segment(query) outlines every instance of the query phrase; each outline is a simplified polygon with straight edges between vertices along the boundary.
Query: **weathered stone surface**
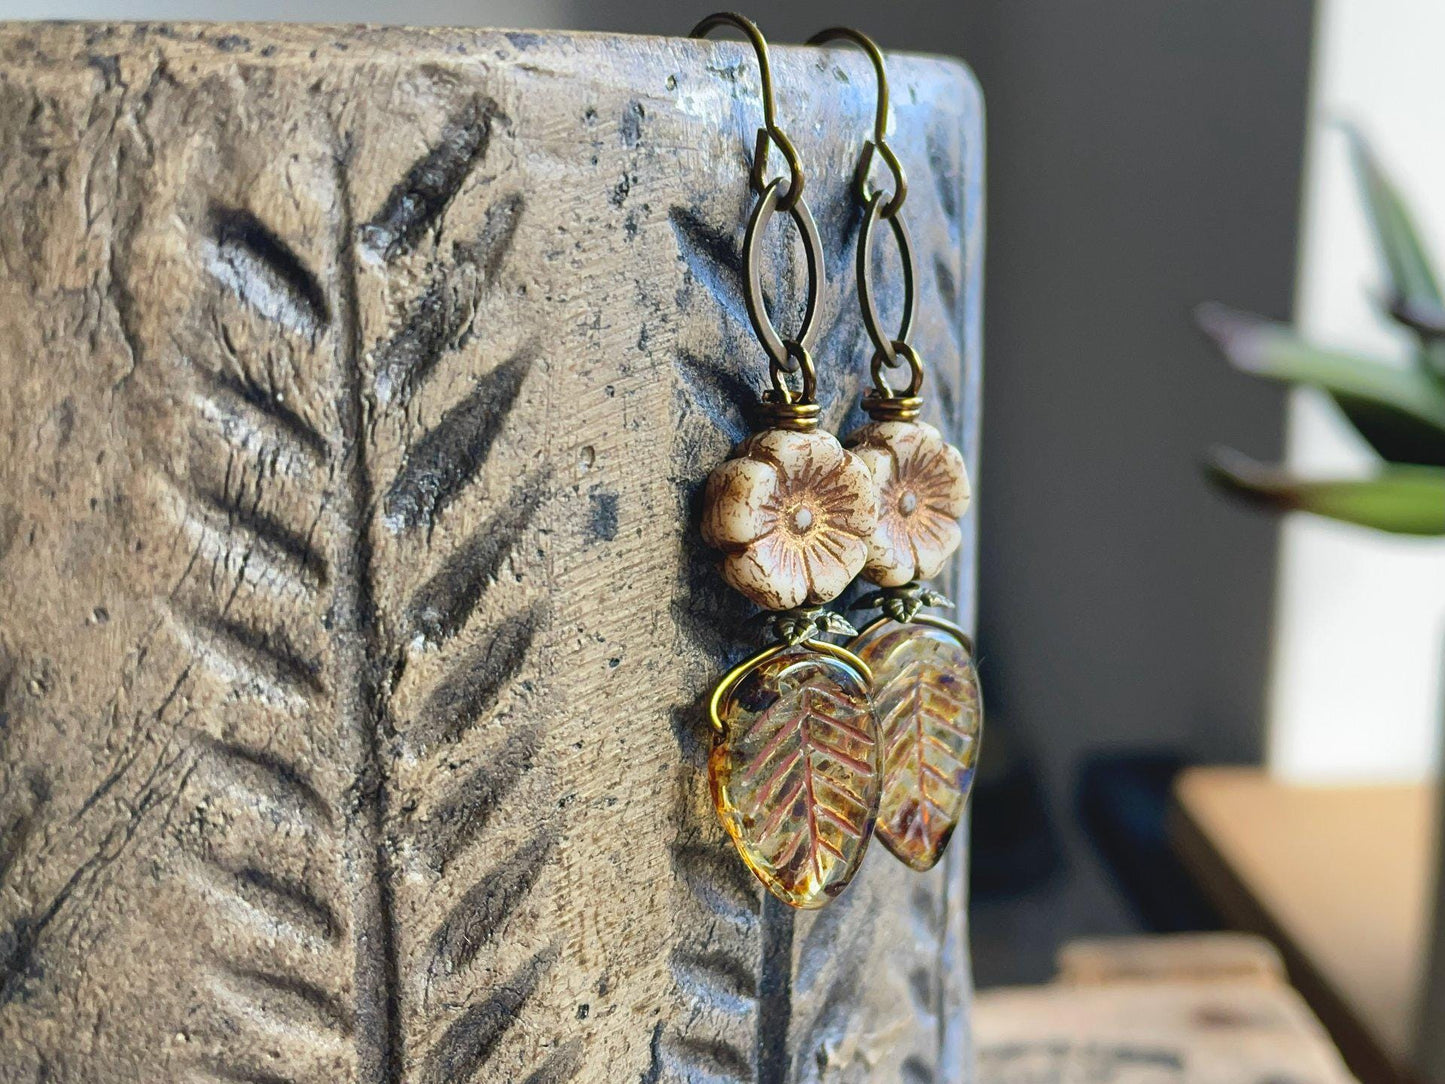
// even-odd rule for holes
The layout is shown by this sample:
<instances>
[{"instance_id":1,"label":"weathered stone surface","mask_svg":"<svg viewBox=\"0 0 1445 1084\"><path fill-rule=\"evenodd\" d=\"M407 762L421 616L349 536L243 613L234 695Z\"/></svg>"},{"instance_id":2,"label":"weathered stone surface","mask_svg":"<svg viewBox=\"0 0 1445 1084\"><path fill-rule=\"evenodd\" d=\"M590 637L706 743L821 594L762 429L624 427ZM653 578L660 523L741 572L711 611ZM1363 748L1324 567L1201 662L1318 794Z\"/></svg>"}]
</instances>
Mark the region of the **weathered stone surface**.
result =
<instances>
[{"instance_id":1,"label":"weathered stone surface","mask_svg":"<svg viewBox=\"0 0 1445 1084\"><path fill-rule=\"evenodd\" d=\"M720 578L697 530L703 480L747 431L747 404L767 378L736 287L747 156L758 121L756 68L745 45L582 35L268 27L7 25L0 34L0 686L0 1080L296 1082L962 1080L968 1047L963 848L920 877L875 847L847 894L814 916L765 900L720 827L707 789L705 696L720 673L749 650L738 634L750 608ZM935 422L971 456L976 447L981 188L981 103L967 72L946 60L894 57L895 144L912 178L909 208L924 290L917 340L931 363ZM818 346L827 429L848 432L866 366L848 267L858 217L846 189L872 106L872 74L859 54L778 48L779 105L805 157L830 266ZM777 260L778 294L794 294L800 261ZM968 605L968 580L939 585Z\"/></svg>"}]
</instances>

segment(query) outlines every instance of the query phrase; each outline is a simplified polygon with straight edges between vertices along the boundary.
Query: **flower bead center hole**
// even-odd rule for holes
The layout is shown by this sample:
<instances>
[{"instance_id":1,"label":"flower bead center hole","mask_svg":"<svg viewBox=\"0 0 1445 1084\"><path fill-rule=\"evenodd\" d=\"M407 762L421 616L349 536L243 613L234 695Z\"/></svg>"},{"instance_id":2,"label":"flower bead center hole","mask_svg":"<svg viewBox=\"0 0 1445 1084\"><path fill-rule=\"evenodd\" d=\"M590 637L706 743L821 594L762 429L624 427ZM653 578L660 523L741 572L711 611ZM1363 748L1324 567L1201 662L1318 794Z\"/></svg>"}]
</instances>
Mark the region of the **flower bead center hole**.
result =
<instances>
[{"instance_id":1,"label":"flower bead center hole","mask_svg":"<svg viewBox=\"0 0 1445 1084\"><path fill-rule=\"evenodd\" d=\"M918 509L919 499L915 493L908 491L901 496L898 502L899 511L906 516L912 515Z\"/></svg>"},{"instance_id":2,"label":"flower bead center hole","mask_svg":"<svg viewBox=\"0 0 1445 1084\"><path fill-rule=\"evenodd\" d=\"M814 522L814 513L805 504L796 508L791 514L791 524L796 533L803 533L809 530Z\"/></svg>"}]
</instances>

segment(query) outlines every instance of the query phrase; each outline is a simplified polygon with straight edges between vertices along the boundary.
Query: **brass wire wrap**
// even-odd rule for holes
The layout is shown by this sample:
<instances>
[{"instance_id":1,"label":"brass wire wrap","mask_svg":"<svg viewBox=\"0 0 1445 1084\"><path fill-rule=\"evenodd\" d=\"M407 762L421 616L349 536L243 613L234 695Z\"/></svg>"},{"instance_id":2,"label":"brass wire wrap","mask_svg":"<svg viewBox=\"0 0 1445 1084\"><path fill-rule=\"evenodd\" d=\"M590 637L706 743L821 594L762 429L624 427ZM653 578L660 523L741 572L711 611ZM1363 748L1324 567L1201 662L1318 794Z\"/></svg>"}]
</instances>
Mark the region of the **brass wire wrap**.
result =
<instances>
[{"instance_id":1,"label":"brass wire wrap","mask_svg":"<svg viewBox=\"0 0 1445 1084\"><path fill-rule=\"evenodd\" d=\"M872 392L864 396L861 404L866 413L876 421L915 421L921 416L923 400L916 396L903 396L885 397Z\"/></svg>"},{"instance_id":2,"label":"brass wire wrap","mask_svg":"<svg viewBox=\"0 0 1445 1084\"><path fill-rule=\"evenodd\" d=\"M916 417L922 403L920 395L924 379L922 362L916 350L909 344L901 340L896 340L892 344L897 354L905 359L909 366L910 376L909 384L903 389L895 389L887 383L884 372L884 360L881 354L875 354L872 360L871 367L875 388L863 398L863 407L873 416L880 417L875 411L880 411L900 420L905 420L899 413L904 410L912 410L912 417Z\"/></svg>"},{"instance_id":3,"label":"brass wire wrap","mask_svg":"<svg viewBox=\"0 0 1445 1084\"><path fill-rule=\"evenodd\" d=\"M818 427L821 408L816 402L788 401L781 398L775 389L764 393L759 413L767 428L778 428L804 432L814 432Z\"/></svg>"}]
</instances>

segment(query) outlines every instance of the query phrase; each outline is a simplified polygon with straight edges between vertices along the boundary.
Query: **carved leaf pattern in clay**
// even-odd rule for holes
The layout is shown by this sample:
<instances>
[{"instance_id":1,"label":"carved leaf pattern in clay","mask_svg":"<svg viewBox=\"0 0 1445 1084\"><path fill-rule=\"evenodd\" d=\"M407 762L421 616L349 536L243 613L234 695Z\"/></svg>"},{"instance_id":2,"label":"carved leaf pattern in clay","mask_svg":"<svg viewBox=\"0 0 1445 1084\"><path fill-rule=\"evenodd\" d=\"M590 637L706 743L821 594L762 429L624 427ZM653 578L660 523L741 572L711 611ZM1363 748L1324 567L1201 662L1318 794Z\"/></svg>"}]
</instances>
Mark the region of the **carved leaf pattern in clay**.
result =
<instances>
[{"instance_id":1,"label":"carved leaf pattern in clay","mask_svg":"<svg viewBox=\"0 0 1445 1084\"><path fill-rule=\"evenodd\" d=\"M866 687L858 673L836 659L806 647L786 650L752 667L725 697L719 715L725 727L711 757L712 785L720 816L748 866L776 896L797 908L818 908L843 890L856 872L870 838L880 788L878 725Z\"/></svg>"},{"instance_id":2,"label":"carved leaf pattern in clay","mask_svg":"<svg viewBox=\"0 0 1445 1084\"><path fill-rule=\"evenodd\" d=\"M419 937L399 937L394 953L400 1074L424 1084L486 1078L506 1056L550 978L561 949L539 928L519 946L518 958L501 963L497 951L555 857L564 832L559 812L542 812L519 838L504 838L506 810L532 782L546 728L512 704L517 680L540 681L535 648L552 619L548 601L519 599L514 581L494 591L503 566L531 534L552 485L547 461L515 479L487 517L447 547L422 543L469 503L509 431L535 362L535 346L497 351L479 326L528 209L523 195L499 193L464 233L454 207L487 152L499 119L494 103L478 95L455 110L434 142L397 180L356 235L377 289L388 290L388 280L416 276L421 282L392 329L370 351L371 386L383 420L407 435L397 463L376 482L381 523L398 545L422 551L420 583L396 600L399 638L384 645L389 672L403 672L388 707L396 718L395 762L386 765L390 804L400 807L388 833L393 865L392 906ZM562 1082L579 1070L579 1044L562 1041L542 1056L530 1079ZM453 370L471 362L475 373L458 394L440 394Z\"/></svg>"},{"instance_id":3,"label":"carved leaf pattern in clay","mask_svg":"<svg viewBox=\"0 0 1445 1084\"><path fill-rule=\"evenodd\" d=\"M962 531L957 521L969 507L971 492L962 456L933 426L922 422L885 421L868 423L849 437L846 444L867 464L878 490L880 516L869 540L864 576L880 586L891 587L937 576L961 542Z\"/></svg>"},{"instance_id":4,"label":"carved leaf pattern in clay","mask_svg":"<svg viewBox=\"0 0 1445 1084\"><path fill-rule=\"evenodd\" d=\"M203 991L236 1021L221 1037L197 1031L202 1074L240 1080L327 1079L449 1081L482 1076L546 977L558 950L542 943L518 965L495 970L487 956L552 857L561 834L556 816L542 817L531 840L476 863L495 815L532 770L543 734L533 723L507 728L471 771L450 771L458 746L474 746L548 623L543 603L502 609L489 595L499 569L529 531L549 488L547 466L519 478L496 510L450 549L425 541L450 510L470 499L522 392L533 358L525 350L494 360L462 352L476 341L474 321L510 249L524 208L520 195L501 195L442 261L428 242L489 145L494 115L490 102L474 97L447 119L436 142L401 175L367 223L355 229L347 185L323 193L339 210L319 270L295 231L214 200L202 222L199 302L214 314L220 344L189 343L200 415L182 511L184 531L215 571L178 591L169 622L196 657L190 673L220 680L282 734L309 734L288 718L341 719L341 750L326 754L244 734L221 736L222 718L213 723L193 785L229 828L206 842L195 889L230 931L254 927L265 936L231 936L201 981ZM402 298L398 322L362 354L358 291L387 281L412 256L424 270L414 295ZM372 517L417 558L418 582L395 599L395 621L377 614L383 578L374 564ZM335 354L336 362L312 364L325 382L298 394L271 370L302 351ZM362 459L368 424L408 426L393 464ZM463 392L424 412L417 406L450 364L481 370ZM405 946L399 928L419 910L415 885L443 904L432 927ZM419 709L397 718L394 678L402 658L414 672L436 659L411 694ZM553 1082L575 1073L578 1048L563 1043L539 1060ZM284 1076L254 1054L260 1032L285 1062ZM409 772L428 771L424 802L406 796ZM422 1020L441 1023L421 1041L407 1039ZM266 625L263 600L286 621ZM341 832L344 863L328 858ZM228 589L218 571L232 572L241 586ZM331 408L340 424L314 423Z\"/></svg>"},{"instance_id":5,"label":"carved leaf pattern in clay","mask_svg":"<svg viewBox=\"0 0 1445 1084\"><path fill-rule=\"evenodd\" d=\"M736 457L719 466L709 477L703 519L703 538L726 553L721 572L730 584L766 610L787 610L807 603L822 604L838 596L861 571L868 552L866 541L876 526L877 500L869 470L858 457L843 448L830 433L806 433L775 429L757 433L742 444Z\"/></svg>"},{"instance_id":6,"label":"carved leaf pattern in clay","mask_svg":"<svg viewBox=\"0 0 1445 1084\"><path fill-rule=\"evenodd\" d=\"M974 776L982 718L980 687L969 650L947 630L921 623L903 625L888 620L860 635L852 648L874 672L874 695L884 743L883 782L876 829L878 836L895 856L915 870L924 871L936 865L963 813Z\"/></svg>"}]
</instances>

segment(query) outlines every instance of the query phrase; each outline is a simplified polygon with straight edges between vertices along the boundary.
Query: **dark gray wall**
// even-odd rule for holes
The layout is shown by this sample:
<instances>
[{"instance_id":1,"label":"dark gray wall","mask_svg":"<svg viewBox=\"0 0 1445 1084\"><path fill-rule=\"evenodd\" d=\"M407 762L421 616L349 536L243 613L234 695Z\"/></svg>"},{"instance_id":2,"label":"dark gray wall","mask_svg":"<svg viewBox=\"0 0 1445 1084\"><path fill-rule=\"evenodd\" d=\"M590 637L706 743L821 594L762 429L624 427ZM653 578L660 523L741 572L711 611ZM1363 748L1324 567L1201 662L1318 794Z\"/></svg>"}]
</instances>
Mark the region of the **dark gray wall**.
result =
<instances>
[{"instance_id":1,"label":"dark gray wall","mask_svg":"<svg viewBox=\"0 0 1445 1084\"><path fill-rule=\"evenodd\" d=\"M974 926L981 980L1048 973L1051 940L1117 922L1071 826L1073 774L1080 752L1111 746L1165 745L1202 759L1249 760L1260 755L1275 551L1273 523L1220 501L1201 482L1196 462L1204 447L1222 441L1269 456L1280 444L1280 397L1228 372L1190 329L1188 310L1213 297L1283 318L1291 305L1312 9L1307 2L1029 3L987 4L962 50L979 69L990 111L990 149L980 629L994 726L1014 729L1037 753L1080 873L1042 902L1012 951L993 957L985 914Z\"/></svg>"},{"instance_id":2,"label":"dark gray wall","mask_svg":"<svg viewBox=\"0 0 1445 1084\"><path fill-rule=\"evenodd\" d=\"M1218 501L1198 479L1200 450L1221 439L1268 455L1279 444L1279 399L1227 372L1189 329L1188 309L1210 297L1286 317L1291 297L1310 23L1307 3L1206 3L999 4L985 9L976 59L989 100L991 144L986 394L984 600L989 649L996 657L994 700L1020 726L1066 745L1178 740L1203 756L1232 759L1257 756L1274 538L1270 524Z\"/></svg>"}]
</instances>

